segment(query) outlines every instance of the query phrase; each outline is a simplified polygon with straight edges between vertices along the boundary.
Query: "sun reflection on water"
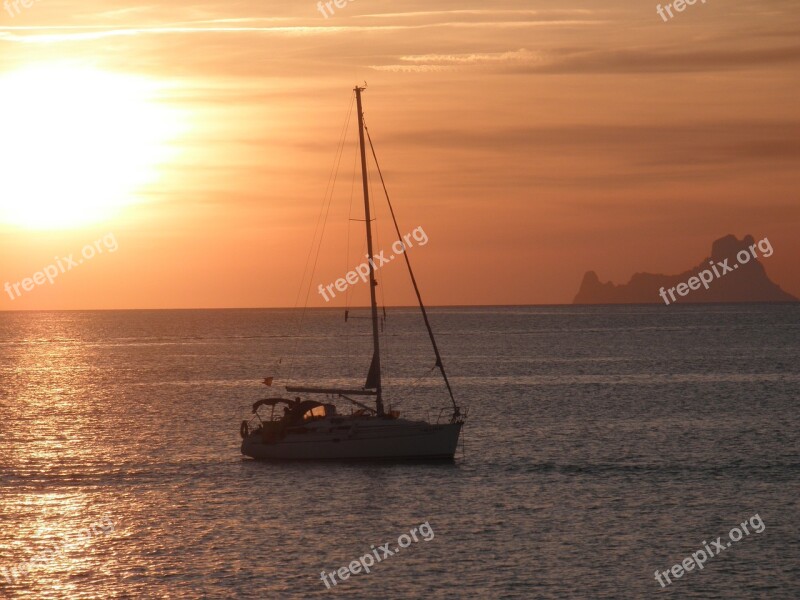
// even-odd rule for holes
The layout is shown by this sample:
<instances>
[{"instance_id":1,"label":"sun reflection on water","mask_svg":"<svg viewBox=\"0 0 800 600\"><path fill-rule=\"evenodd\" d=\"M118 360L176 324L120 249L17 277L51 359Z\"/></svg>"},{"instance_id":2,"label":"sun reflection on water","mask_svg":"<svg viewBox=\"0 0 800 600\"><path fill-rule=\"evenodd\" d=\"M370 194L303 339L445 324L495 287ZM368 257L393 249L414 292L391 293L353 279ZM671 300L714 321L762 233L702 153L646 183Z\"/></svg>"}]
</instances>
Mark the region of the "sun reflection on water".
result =
<instances>
[{"instance_id":1,"label":"sun reflection on water","mask_svg":"<svg viewBox=\"0 0 800 600\"><path fill-rule=\"evenodd\" d=\"M107 458L113 455L109 437L104 431L100 410L85 401L86 393L97 388L98 372L91 350L80 343L82 335L80 319L45 318L39 314L36 318L16 318L15 342L4 342L0 350L0 373L15 391L14 396L0 394L0 437L4 442L0 447L0 514L4 526L0 532L0 590L34 592L37 597L76 597L75 582L108 569L114 560L114 536L119 530L110 500L98 484L86 486L86 481L101 478L107 471Z\"/></svg>"}]
</instances>

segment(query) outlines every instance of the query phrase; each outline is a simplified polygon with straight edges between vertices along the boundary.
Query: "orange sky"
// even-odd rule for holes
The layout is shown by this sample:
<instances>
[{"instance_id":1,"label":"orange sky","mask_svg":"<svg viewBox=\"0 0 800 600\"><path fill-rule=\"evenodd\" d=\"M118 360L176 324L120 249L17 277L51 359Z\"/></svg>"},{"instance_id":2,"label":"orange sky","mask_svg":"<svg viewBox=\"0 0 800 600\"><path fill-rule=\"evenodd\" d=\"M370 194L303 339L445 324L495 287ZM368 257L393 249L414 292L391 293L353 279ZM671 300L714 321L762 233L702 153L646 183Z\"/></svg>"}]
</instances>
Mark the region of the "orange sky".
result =
<instances>
[{"instance_id":1,"label":"orange sky","mask_svg":"<svg viewBox=\"0 0 800 600\"><path fill-rule=\"evenodd\" d=\"M552 0L461 2L356 0L324 18L313 1L180 1L149 5L130 2L41 0L11 16L0 4L0 285L17 282L112 232L119 245L13 300L0 290L0 310L53 309L293 306L354 84L367 80L366 113L404 234L422 225L430 242L411 253L428 304L527 304L571 302L586 270L595 270L603 281L626 282L634 272L681 273L709 254L712 240L729 233L770 239L775 253L762 261L770 277L790 293L800 297L800 205L798 201L800 145L800 7L795 0L700 1L665 23L656 13L656 2ZM349 260L345 248L356 130L351 126L313 286L330 283L361 261L361 223L351 223ZM387 305L412 302L398 263L378 272ZM380 251L395 240L379 207ZM311 304L327 305L313 290Z\"/></svg>"}]
</instances>

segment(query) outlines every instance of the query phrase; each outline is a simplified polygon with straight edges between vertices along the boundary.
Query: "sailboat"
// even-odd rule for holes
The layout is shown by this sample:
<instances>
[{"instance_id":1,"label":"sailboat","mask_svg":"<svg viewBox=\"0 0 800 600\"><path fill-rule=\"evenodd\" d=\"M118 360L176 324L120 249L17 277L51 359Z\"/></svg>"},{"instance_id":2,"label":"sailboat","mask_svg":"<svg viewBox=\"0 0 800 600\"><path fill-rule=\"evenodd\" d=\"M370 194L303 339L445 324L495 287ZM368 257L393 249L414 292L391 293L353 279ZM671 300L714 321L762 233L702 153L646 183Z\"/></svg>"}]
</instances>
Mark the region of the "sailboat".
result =
<instances>
[{"instance_id":1,"label":"sailboat","mask_svg":"<svg viewBox=\"0 0 800 600\"><path fill-rule=\"evenodd\" d=\"M436 422L401 418L399 411L385 409L382 375L375 265L369 260L369 280L373 351L372 362L363 387L352 389L307 385L286 385L285 389L288 393L347 400L352 406L349 414L339 413L335 403L312 399L273 397L260 399L253 404L251 417L241 423L242 455L258 459L295 460L453 460L467 413L456 402L407 253L403 253L440 373L449 394L451 405L440 411ZM370 257L374 256L372 224L368 180L362 93L367 88L356 86L354 90L357 109L367 248ZM387 193L390 212L399 237L400 231ZM367 137L377 166L377 158L367 129ZM385 191L385 181L378 165L378 172Z\"/></svg>"}]
</instances>

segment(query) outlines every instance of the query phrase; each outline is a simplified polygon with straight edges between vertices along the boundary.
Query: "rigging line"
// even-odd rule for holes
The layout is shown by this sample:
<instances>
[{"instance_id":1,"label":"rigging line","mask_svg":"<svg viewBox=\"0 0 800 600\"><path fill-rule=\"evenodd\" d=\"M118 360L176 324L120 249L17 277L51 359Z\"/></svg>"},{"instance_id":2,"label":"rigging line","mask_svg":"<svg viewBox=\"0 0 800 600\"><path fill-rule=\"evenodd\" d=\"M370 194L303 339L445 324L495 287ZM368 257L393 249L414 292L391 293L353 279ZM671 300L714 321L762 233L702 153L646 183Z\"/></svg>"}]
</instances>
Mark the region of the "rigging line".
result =
<instances>
[{"instance_id":1,"label":"rigging line","mask_svg":"<svg viewBox=\"0 0 800 600\"><path fill-rule=\"evenodd\" d=\"M382 325L383 323L382 331L385 326L386 314L386 310L385 291L386 287L385 283L388 279L384 278L384 285L381 286L379 292L381 297L382 313ZM377 240L380 249L382 246L381 235L380 231L380 227L378 227L378 212L376 206L375 211L376 216L375 220L376 222ZM373 194L371 189L372 199L377 196ZM372 181L370 179L370 185L372 185ZM373 203L375 202L373 199Z\"/></svg>"},{"instance_id":2,"label":"rigging line","mask_svg":"<svg viewBox=\"0 0 800 600\"><path fill-rule=\"evenodd\" d=\"M373 186L373 181L369 171L367 174L368 183L370 190L370 198L372 214L374 215L373 220L375 227L374 229L378 248L382 248L381 237L381 231L378 225L379 220L378 213ZM381 297L382 310L384 318L382 322L385 321L386 306L385 301L385 291L384 293L385 284L379 286L378 293ZM377 274L375 278L377 282Z\"/></svg>"},{"instance_id":3,"label":"rigging line","mask_svg":"<svg viewBox=\"0 0 800 600\"><path fill-rule=\"evenodd\" d=\"M427 313L411 265L407 252L402 252L405 259L426 327L428 331L436 358L436 365L440 370L452 402L455 413L455 415L459 415L460 411L456 403L451 386L444 367L443 363ZM402 236L397 221L388 193L385 182L367 126L365 124L364 128L384 191L398 238L402 241Z\"/></svg>"},{"instance_id":4,"label":"rigging line","mask_svg":"<svg viewBox=\"0 0 800 600\"><path fill-rule=\"evenodd\" d=\"M318 246L313 267L309 276L307 292L303 308L300 315L292 357L296 356L300 337L303 326L313 279L321 247L328 215L332 201L339 166L346 142L349 123L351 119L355 100L351 98L348 110L337 145L337 150L329 177L322 203L315 227L314 233L298 291L294 309L298 306L310 260L315 244ZM289 379L291 380L294 370L294 361L290 359ZM317 233L320 229L320 221L322 226L318 243L316 241Z\"/></svg>"},{"instance_id":5,"label":"rigging line","mask_svg":"<svg viewBox=\"0 0 800 600\"><path fill-rule=\"evenodd\" d=\"M356 175L356 170L358 155L358 144L354 144L353 165L352 172L351 185L350 200L348 212L347 232L346 261L344 272L349 271L350 251L350 237L353 204L355 191ZM349 307L350 287L347 287L345 293L345 305L346 311Z\"/></svg>"},{"instance_id":6,"label":"rigging line","mask_svg":"<svg viewBox=\"0 0 800 600\"><path fill-rule=\"evenodd\" d=\"M383 345L385 360L386 372L390 371L389 367L392 357L391 338L385 334L386 318L386 310L385 291L387 278L382 278L381 283L378 287L378 292L381 304L380 329L384 340ZM379 254L384 251L382 249L381 230L378 225L379 219L379 214L376 200L377 196L374 192L373 187L374 182L373 179L374 173L368 169L368 181L370 188L370 197L375 224L376 240L378 244ZM365 133L367 132L366 120L364 121ZM377 168L378 166L377 161L374 161Z\"/></svg>"},{"instance_id":7,"label":"rigging line","mask_svg":"<svg viewBox=\"0 0 800 600\"><path fill-rule=\"evenodd\" d=\"M359 152L358 144L354 144L353 162L352 171L350 199L348 212L346 249L345 254L345 273L349 270L351 235L351 222L352 212L355 190L357 161ZM348 359L348 362L352 363L352 354L351 341L349 333L349 329L345 326L345 353ZM350 306L350 286L345 290L345 320L346 322Z\"/></svg>"},{"instance_id":8,"label":"rigging line","mask_svg":"<svg viewBox=\"0 0 800 600\"><path fill-rule=\"evenodd\" d=\"M338 178L339 169L343 155L344 146L346 142L346 133L345 138L342 142L340 149L331 191L322 225L319 242L311 272L303 310L305 311L307 307L311 289L313 276L316 270L326 227L335 189L335 185Z\"/></svg>"},{"instance_id":9,"label":"rigging line","mask_svg":"<svg viewBox=\"0 0 800 600\"><path fill-rule=\"evenodd\" d=\"M394 348L392 339L386 332L386 317L387 313L386 308L386 284L391 280L385 276L382 280L382 284L378 290L381 298L381 313L380 317L381 331L384 335L384 342L386 361L386 372L391 374L391 368ZM377 226L379 222L376 195L371 191L371 197L375 206L374 214L376 215L376 222L377 238L380 249L382 245L380 227ZM372 179L369 183L372 184Z\"/></svg>"},{"instance_id":10,"label":"rigging line","mask_svg":"<svg viewBox=\"0 0 800 600\"><path fill-rule=\"evenodd\" d=\"M337 145L337 149L326 186L325 191L316 223L303 272L301 281L295 301L295 308L297 308L305 281L305 275L307 274L309 262L315 246L320 223L331 186L336 166L336 156L338 156L339 150L342 143L342 139L345 134L347 125L349 121L352 112L353 102L351 99L347 115L341 131Z\"/></svg>"},{"instance_id":11,"label":"rigging line","mask_svg":"<svg viewBox=\"0 0 800 600\"><path fill-rule=\"evenodd\" d=\"M414 388L418 382L425 378L429 377L432 372L437 369L437 365L434 365L422 375L417 378L411 382L408 386L410 388ZM406 396L395 403L395 406L400 406L407 398Z\"/></svg>"},{"instance_id":12,"label":"rigging line","mask_svg":"<svg viewBox=\"0 0 800 600\"><path fill-rule=\"evenodd\" d=\"M368 168L367 175L368 183L370 190L371 214L374 215L373 220L375 224L374 228L378 249L382 248L380 227L378 225L379 221L378 212L373 186L373 178ZM382 277L381 282L378 286L378 293L381 299L382 312L383 314L379 317L380 321L380 332L385 333L385 315L386 311L385 306L385 283L386 279ZM385 359L382 365L387 373L390 371L389 366L391 363L391 352L389 346L390 339L384 335L383 338L383 356ZM375 275L375 280L377 283L377 275ZM382 251L383 250L379 250L379 255Z\"/></svg>"},{"instance_id":13,"label":"rigging line","mask_svg":"<svg viewBox=\"0 0 800 600\"><path fill-rule=\"evenodd\" d=\"M295 302L295 309L298 306L310 260L315 245L320 223L333 179L336 167L337 159L346 131L347 126L351 117L354 101L351 96L347 114L337 144L337 149L326 186L325 191L316 223L312 240L307 257L303 273L303 278L299 287Z\"/></svg>"}]
</instances>

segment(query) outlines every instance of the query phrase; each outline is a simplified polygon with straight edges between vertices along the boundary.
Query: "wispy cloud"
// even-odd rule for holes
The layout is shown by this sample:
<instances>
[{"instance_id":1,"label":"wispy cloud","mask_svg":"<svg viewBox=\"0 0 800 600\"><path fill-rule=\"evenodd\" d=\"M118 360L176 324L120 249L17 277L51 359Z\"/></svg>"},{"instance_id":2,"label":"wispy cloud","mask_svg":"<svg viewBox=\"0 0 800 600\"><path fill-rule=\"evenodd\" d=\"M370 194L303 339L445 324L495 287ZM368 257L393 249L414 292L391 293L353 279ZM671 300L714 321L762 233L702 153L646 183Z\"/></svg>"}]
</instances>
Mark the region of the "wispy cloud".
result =
<instances>
[{"instance_id":1,"label":"wispy cloud","mask_svg":"<svg viewBox=\"0 0 800 600\"><path fill-rule=\"evenodd\" d=\"M512 51L453 54L438 54L410 55L397 57L402 63L386 65L372 65L372 69L380 71L405 72L433 72L462 69L472 67L513 63L532 63L536 61L535 53L523 48Z\"/></svg>"},{"instance_id":2,"label":"wispy cloud","mask_svg":"<svg viewBox=\"0 0 800 600\"><path fill-rule=\"evenodd\" d=\"M714 71L748 68L755 66L779 65L797 62L800 58L800 45L785 45L780 47L756 49L719 49L673 50L643 47L617 50L601 49L576 52L558 52L549 55L547 59L536 63L530 62L512 69L519 73L558 73L581 74L608 73L664 73Z\"/></svg>"}]
</instances>

